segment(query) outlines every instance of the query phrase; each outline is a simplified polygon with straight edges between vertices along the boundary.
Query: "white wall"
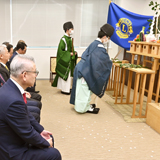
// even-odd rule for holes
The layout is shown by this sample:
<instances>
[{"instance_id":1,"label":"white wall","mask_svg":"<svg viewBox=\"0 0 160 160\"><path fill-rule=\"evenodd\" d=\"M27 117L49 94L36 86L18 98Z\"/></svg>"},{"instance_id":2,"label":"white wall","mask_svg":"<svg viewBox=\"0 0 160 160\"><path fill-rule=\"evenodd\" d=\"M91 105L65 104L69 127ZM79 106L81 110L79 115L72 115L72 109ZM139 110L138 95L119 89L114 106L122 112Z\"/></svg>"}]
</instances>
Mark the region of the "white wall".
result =
<instances>
[{"instance_id":1,"label":"white wall","mask_svg":"<svg viewBox=\"0 0 160 160\"><path fill-rule=\"evenodd\" d=\"M105 0L56 0L4 0L0 0L1 9L0 14L2 25L0 25L0 43L7 41L16 46L18 40L24 40L28 46L27 54L31 55L36 59L37 69L41 72L37 78L42 79L49 79L50 56L56 56L57 48L59 42L64 33L63 28L63 24L68 21L72 21L74 28L74 45L80 57L85 49L80 47L86 47L96 38L101 26L107 22L107 17L109 1Z\"/></svg>"},{"instance_id":2,"label":"white wall","mask_svg":"<svg viewBox=\"0 0 160 160\"><path fill-rule=\"evenodd\" d=\"M27 51L27 54L32 55L34 58L36 63L37 69L40 72L37 78L38 79L49 79L50 67L50 57L56 57L57 49L58 48L50 49L30 49L30 47ZM111 58L114 57L115 53L117 53L118 49L117 45L113 43L111 46L113 47L111 48L109 48L109 54ZM78 52L78 56L81 56L84 51L87 48L76 48L74 49Z\"/></svg>"},{"instance_id":3,"label":"white wall","mask_svg":"<svg viewBox=\"0 0 160 160\"><path fill-rule=\"evenodd\" d=\"M27 50L27 54L28 54L34 57L36 63L37 69L40 72L37 78L38 79L49 79L50 67L50 57L56 57L57 52L57 48L53 48L51 49L47 48L46 50L46 48L32 49L28 48ZM78 54L80 57L85 49L86 48L75 48L75 49L78 53Z\"/></svg>"},{"instance_id":4,"label":"white wall","mask_svg":"<svg viewBox=\"0 0 160 160\"><path fill-rule=\"evenodd\" d=\"M149 4L151 0L116 0L116 1L115 3L121 7L125 9L138 14L147 15L152 15L154 14L149 5ZM159 2L157 0L155 1Z\"/></svg>"},{"instance_id":5,"label":"white wall","mask_svg":"<svg viewBox=\"0 0 160 160\"><path fill-rule=\"evenodd\" d=\"M37 78L40 79L49 79L50 63L50 56L56 56L57 48L47 49L40 49L42 48L37 49L33 49L29 48L27 51L27 54L29 54L33 56L35 58L36 62L37 68L40 72L40 73ZM149 8L149 4L151 0L115 0L114 2L121 7L132 12L145 15L152 15L154 14L150 6ZM114 57L118 52L121 48L112 42L111 44L111 48L109 48L109 52L108 52L111 58L115 58ZM81 56L81 55L85 49L86 48L75 48L75 49L78 53L79 56ZM119 59L123 59L123 52L121 52L121 53L118 57Z\"/></svg>"}]
</instances>

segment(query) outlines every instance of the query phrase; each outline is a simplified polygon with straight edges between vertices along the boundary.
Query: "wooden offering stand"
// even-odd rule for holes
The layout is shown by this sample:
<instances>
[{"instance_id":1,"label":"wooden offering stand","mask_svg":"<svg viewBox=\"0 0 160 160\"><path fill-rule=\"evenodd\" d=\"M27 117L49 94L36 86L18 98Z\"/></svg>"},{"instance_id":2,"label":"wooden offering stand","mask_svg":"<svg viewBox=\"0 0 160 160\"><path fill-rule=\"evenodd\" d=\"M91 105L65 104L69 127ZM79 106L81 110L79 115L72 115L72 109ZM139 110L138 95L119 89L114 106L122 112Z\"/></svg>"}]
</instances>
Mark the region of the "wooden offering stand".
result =
<instances>
[{"instance_id":1,"label":"wooden offering stand","mask_svg":"<svg viewBox=\"0 0 160 160\"><path fill-rule=\"evenodd\" d=\"M113 65L112 69L114 69L113 73L114 75L113 88L114 92L115 100L115 104L133 104L133 107L132 118L146 118L148 106L148 103L150 103L152 99L154 81L155 79L155 74L157 71L159 67L160 51L160 44L158 43L151 43L143 42L129 41L129 43L131 43L130 47L130 51L126 51L132 55L131 64L135 64L134 63L135 56L137 56L137 64L135 65L139 65L140 63L141 56L143 56L143 63L142 68L126 68L124 67L120 68L120 64L116 63L113 63ZM131 86L133 73L135 73L135 77L134 90L133 99L131 102L130 98ZM145 114L142 115L142 110L144 98L144 91L148 92L147 98L146 109ZM130 72L129 73L127 87L127 92L125 96L124 92L124 82L125 84L126 71ZM150 75L149 86L148 90L145 90L146 80L147 75ZM156 99L159 97L159 90L160 86L159 79L158 81ZM147 69L146 62L152 64L152 68L151 69ZM138 115L136 115L136 106L137 108L139 104L140 106ZM151 57L155 60L149 61L145 58L147 57ZM111 84L109 80L108 87ZM111 73L112 77L113 77L113 76ZM126 99L123 98L126 97ZM139 90L139 95L138 93Z\"/></svg>"},{"instance_id":2,"label":"wooden offering stand","mask_svg":"<svg viewBox=\"0 0 160 160\"><path fill-rule=\"evenodd\" d=\"M117 82L117 78L120 79L116 76L120 76L116 74L118 73L122 73L121 72L122 69L118 66L120 65L117 65L121 63L115 63L113 62L111 71L110 76L108 81L108 85L107 86L106 91L114 91L113 97L115 97L117 83L120 83L118 82ZM130 62L126 60L122 60L121 64L122 62L122 64L127 63L128 63ZM119 86L120 88L121 86L121 82ZM121 79L122 81L122 76Z\"/></svg>"}]
</instances>

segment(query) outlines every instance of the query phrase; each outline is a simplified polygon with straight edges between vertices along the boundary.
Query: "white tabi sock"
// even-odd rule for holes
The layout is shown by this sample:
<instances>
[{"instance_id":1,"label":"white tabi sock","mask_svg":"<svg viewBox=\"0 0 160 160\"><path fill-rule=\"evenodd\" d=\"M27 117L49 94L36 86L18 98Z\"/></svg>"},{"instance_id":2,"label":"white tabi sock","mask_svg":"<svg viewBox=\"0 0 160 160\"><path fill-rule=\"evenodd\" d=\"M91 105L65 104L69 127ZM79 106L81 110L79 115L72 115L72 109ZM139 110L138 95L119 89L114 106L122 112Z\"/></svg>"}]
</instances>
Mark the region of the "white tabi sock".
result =
<instances>
[{"instance_id":1,"label":"white tabi sock","mask_svg":"<svg viewBox=\"0 0 160 160\"><path fill-rule=\"evenodd\" d=\"M88 110L89 111L93 111L95 109L91 107L93 106L91 104L90 107Z\"/></svg>"}]
</instances>

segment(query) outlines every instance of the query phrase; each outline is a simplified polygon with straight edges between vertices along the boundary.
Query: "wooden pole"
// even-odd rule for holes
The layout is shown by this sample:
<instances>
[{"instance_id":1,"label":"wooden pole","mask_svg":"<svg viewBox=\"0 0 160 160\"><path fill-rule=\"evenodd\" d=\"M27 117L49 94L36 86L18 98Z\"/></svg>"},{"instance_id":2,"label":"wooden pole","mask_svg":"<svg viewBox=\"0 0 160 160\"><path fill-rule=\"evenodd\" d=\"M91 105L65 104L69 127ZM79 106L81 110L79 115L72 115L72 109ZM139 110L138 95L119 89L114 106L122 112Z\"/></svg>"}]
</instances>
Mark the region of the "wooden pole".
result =
<instances>
[{"instance_id":1,"label":"wooden pole","mask_svg":"<svg viewBox=\"0 0 160 160\"><path fill-rule=\"evenodd\" d=\"M106 50L108 54L109 49L108 51L109 45L109 43L107 43L107 49ZM110 3L113 1L109 0L109 6L110 4Z\"/></svg>"},{"instance_id":2,"label":"wooden pole","mask_svg":"<svg viewBox=\"0 0 160 160\"><path fill-rule=\"evenodd\" d=\"M74 38L72 38L72 52L74 55L73 51L74 53L73 46Z\"/></svg>"},{"instance_id":3,"label":"wooden pole","mask_svg":"<svg viewBox=\"0 0 160 160\"><path fill-rule=\"evenodd\" d=\"M119 54L121 53L122 49L120 50L119 51L116 55L112 61L114 61Z\"/></svg>"}]
</instances>

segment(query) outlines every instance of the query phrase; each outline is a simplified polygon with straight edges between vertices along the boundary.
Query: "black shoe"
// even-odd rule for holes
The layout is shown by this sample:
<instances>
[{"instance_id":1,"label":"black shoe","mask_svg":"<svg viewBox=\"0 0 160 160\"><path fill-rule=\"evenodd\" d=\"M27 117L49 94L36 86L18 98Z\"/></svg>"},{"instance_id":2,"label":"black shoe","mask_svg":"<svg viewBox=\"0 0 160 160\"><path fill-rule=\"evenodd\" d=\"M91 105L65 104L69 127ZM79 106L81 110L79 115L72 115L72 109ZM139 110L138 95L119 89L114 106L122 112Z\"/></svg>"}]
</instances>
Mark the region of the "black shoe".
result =
<instances>
[{"instance_id":1,"label":"black shoe","mask_svg":"<svg viewBox=\"0 0 160 160\"><path fill-rule=\"evenodd\" d=\"M98 108L94 108L93 111L89 111L88 109L87 113L98 114L98 113L100 109Z\"/></svg>"},{"instance_id":2,"label":"black shoe","mask_svg":"<svg viewBox=\"0 0 160 160\"><path fill-rule=\"evenodd\" d=\"M92 105L92 108L96 108L96 104L89 104Z\"/></svg>"},{"instance_id":3,"label":"black shoe","mask_svg":"<svg viewBox=\"0 0 160 160\"><path fill-rule=\"evenodd\" d=\"M39 93L41 91L34 91L34 93Z\"/></svg>"},{"instance_id":4,"label":"black shoe","mask_svg":"<svg viewBox=\"0 0 160 160\"><path fill-rule=\"evenodd\" d=\"M61 93L66 95L70 95L70 93L65 92L61 91Z\"/></svg>"}]
</instances>

